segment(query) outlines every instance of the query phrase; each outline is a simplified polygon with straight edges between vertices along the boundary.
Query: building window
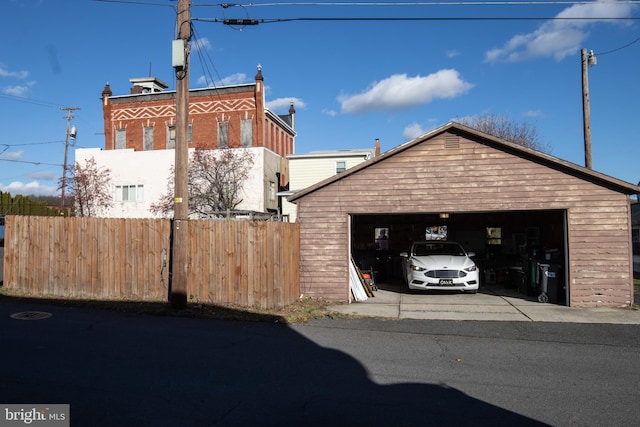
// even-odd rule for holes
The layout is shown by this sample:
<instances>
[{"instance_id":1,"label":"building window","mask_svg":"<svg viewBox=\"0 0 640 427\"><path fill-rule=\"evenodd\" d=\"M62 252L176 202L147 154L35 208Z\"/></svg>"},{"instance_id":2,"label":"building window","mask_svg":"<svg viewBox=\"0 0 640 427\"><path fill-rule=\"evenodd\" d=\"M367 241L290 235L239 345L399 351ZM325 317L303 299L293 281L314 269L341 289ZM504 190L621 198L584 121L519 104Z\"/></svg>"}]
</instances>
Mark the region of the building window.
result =
<instances>
[{"instance_id":1,"label":"building window","mask_svg":"<svg viewBox=\"0 0 640 427\"><path fill-rule=\"evenodd\" d=\"M218 148L229 148L229 121L219 121L218 124L218 131L217 140Z\"/></svg>"},{"instance_id":2,"label":"building window","mask_svg":"<svg viewBox=\"0 0 640 427\"><path fill-rule=\"evenodd\" d=\"M253 134L252 119L241 119L241 147L252 147Z\"/></svg>"},{"instance_id":3,"label":"building window","mask_svg":"<svg viewBox=\"0 0 640 427\"><path fill-rule=\"evenodd\" d=\"M276 191L276 183L272 181L270 181L269 184L269 200L271 201L275 201L276 199L277 192Z\"/></svg>"},{"instance_id":4,"label":"building window","mask_svg":"<svg viewBox=\"0 0 640 427\"><path fill-rule=\"evenodd\" d=\"M343 172L346 170L346 161L337 161L336 164L336 174Z\"/></svg>"},{"instance_id":5,"label":"building window","mask_svg":"<svg viewBox=\"0 0 640 427\"><path fill-rule=\"evenodd\" d=\"M126 149L126 129L122 128L123 129L116 129L116 144L115 148L118 149Z\"/></svg>"},{"instance_id":6,"label":"building window","mask_svg":"<svg viewBox=\"0 0 640 427\"><path fill-rule=\"evenodd\" d=\"M383 228L375 228L374 232L375 232L374 236L375 240L376 250L389 250L389 228L385 227Z\"/></svg>"},{"instance_id":7,"label":"building window","mask_svg":"<svg viewBox=\"0 0 640 427\"><path fill-rule=\"evenodd\" d=\"M127 202L144 201L144 185L118 185L114 188L116 189L115 199L116 197L116 202Z\"/></svg>"},{"instance_id":8,"label":"building window","mask_svg":"<svg viewBox=\"0 0 640 427\"><path fill-rule=\"evenodd\" d=\"M169 149L174 149L176 140L176 125L170 125L167 127L167 131L166 148ZM187 139L189 145L192 141L192 124L188 124L188 132Z\"/></svg>"},{"instance_id":9,"label":"building window","mask_svg":"<svg viewBox=\"0 0 640 427\"><path fill-rule=\"evenodd\" d=\"M169 149L174 149L175 147L176 133L176 129L175 125L171 125L167 127L167 129L166 148Z\"/></svg>"},{"instance_id":10,"label":"building window","mask_svg":"<svg viewBox=\"0 0 640 427\"><path fill-rule=\"evenodd\" d=\"M499 227L487 227L486 230L486 244L489 245L494 245L498 246L502 244L502 229Z\"/></svg>"},{"instance_id":11,"label":"building window","mask_svg":"<svg viewBox=\"0 0 640 427\"><path fill-rule=\"evenodd\" d=\"M154 128L152 127L144 127L143 134L143 149L146 150L153 150L154 146Z\"/></svg>"}]
</instances>

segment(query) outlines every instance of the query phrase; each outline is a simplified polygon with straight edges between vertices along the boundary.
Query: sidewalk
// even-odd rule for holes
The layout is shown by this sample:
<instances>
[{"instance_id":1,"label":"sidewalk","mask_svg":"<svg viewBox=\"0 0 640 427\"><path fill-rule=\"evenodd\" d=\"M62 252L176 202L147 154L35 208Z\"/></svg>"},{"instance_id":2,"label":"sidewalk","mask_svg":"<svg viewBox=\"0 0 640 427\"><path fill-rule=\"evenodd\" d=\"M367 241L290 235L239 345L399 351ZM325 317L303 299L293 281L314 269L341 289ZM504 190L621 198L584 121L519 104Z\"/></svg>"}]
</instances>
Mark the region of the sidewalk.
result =
<instances>
[{"instance_id":1,"label":"sidewalk","mask_svg":"<svg viewBox=\"0 0 640 427\"><path fill-rule=\"evenodd\" d=\"M328 309L341 313L383 318L400 319L512 321L539 322L603 323L616 324L640 324L640 309L601 307L591 308L575 308L546 303L540 303L532 298L507 289L496 287L481 288L479 294L445 293L431 292L427 293L413 292L395 289L391 286L384 290L374 291L374 297L362 302L329 306Z\"/></svg>"}]
</instances>

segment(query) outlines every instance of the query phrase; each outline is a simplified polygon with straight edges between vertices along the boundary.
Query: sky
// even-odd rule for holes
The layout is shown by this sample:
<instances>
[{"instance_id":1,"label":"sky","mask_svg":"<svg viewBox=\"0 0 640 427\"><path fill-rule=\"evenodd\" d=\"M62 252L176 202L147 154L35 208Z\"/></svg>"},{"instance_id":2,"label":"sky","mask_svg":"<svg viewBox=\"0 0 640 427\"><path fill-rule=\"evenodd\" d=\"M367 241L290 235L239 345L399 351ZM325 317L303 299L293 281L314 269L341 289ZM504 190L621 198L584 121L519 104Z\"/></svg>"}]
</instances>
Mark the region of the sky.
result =
<instances>
[{"instance_id":1,"label":"sky","mask_svg":"<svg viewBox=\"0 0 640 427\"><path fill-rule=\"evenodd\" d=\"M640 118L640 0L484 2L447 1L415 2L253 2L230 4L226 7L204 0L192 1L193 35L191 42L191 89L253 82L258 66L262 66L268 107L277 114L286 114L292 101L296 110L296 154L320 150L373 148L377 138L384 152L449 122L490 115L503 116L533 126L554 157L585 166L583 122L581 48L595 53L597 64L588 68L593 170L636 185L640 179L640 134L637 129ZM0 191L26 195L56 195L64 161L68 108L74 108L71 123L78 131L68 150L68 163L73 165L75 148L105 147L101 95L106 82L116 96L129 94L131 78L154 76L169 84L169 90L175 90L175 75L171 63L171 42L176 36L176 0L105 1L87 0L3 0L0 63ZM259 25L224 25L223 19L257 19Z\"/></svg>"}]
</instances>

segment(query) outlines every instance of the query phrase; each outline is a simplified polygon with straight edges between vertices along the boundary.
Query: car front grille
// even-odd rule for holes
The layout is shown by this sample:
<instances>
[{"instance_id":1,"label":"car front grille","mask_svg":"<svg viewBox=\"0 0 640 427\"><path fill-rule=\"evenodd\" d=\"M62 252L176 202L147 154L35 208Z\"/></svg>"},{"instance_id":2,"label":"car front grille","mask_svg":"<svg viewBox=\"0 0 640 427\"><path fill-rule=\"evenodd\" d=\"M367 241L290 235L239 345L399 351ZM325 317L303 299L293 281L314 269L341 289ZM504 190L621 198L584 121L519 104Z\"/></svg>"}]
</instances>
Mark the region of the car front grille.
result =
<instances>
[{"instance_id":1,"label":"car front grille","mask_svg":"<svg viewBox=\"0 0 640 427\"><path fill-rule=\"evenodd\" d=\"M443 278L459 278L464 277L468 274L466 272L459 270L431 270L425 274L427 277L440 279Z\"/></svg>"}]
</instances>

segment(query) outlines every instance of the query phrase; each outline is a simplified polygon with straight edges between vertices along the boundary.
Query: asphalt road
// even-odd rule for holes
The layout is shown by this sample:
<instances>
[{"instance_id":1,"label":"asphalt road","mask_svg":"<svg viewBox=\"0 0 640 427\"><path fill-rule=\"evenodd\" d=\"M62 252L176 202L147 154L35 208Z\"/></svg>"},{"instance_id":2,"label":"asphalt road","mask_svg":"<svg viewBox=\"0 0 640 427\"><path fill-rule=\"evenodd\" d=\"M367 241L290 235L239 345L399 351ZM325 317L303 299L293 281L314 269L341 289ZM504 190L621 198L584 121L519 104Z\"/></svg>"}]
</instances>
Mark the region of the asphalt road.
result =
<instances>
[{"instance_id":1,"label":"asphalt road","mask_svg":"<svg viewBox=\"0 0 640 427\"><path fill-rule=\"evenodd\" d=\"M0 307L1 362L0 367L0 403L70 403L72 426L423 426L493 426L538 425L577 426L635 425L640 417L640 328L634 325L570 324L511 322L396 320L328 320L293 326L273 323L252 323L151 316L22 302L1 298ZM50 312L53 316L40 320L18 320L9 316L24 311Z\"/></svg>"}]
</instances>

